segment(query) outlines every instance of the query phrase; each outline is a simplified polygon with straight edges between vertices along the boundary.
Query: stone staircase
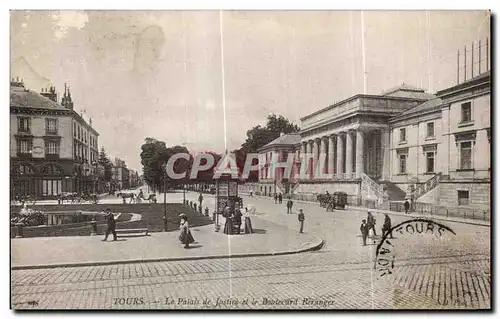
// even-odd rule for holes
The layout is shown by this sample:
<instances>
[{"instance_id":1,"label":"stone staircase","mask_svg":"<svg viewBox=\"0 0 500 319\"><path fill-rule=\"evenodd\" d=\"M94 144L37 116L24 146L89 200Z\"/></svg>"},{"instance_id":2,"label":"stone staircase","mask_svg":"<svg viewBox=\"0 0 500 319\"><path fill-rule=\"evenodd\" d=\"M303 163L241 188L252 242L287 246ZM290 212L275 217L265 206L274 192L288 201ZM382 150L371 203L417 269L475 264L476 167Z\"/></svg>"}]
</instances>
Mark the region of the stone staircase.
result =
<instances>
[{"instance_id":1,"label":"stone staircase","mask_svg":"<svg viewBox=\"0 0 500 319\"><path fill-rule=\"evenodd\" d=\"M362 196L364 197L376 199L380 202L384 201L385 197L385 193L384 192L383 187L376 182L366 174L362 172L361 177L361 184Z\"/></svg>"},{"instance_id":2,"label":"stone staircase","mask_svg":"<svg viewBox=\"0 0 500 319\"><path fill-rule=\"evenodd\" d=\"M397 186L393 183L389 181L379 181L378 184L386 188L389 201L404 201L406 197L406 192L402 190Z\"/></svg>"},{"instance_id":3,"label":"stone staircase","mask_svg":"<svg viewBox=\"0 0 500 319\"><path fill-rule=\"evenodd\" d=\"M424 183L420 185L414 190L412 194L415 201L436 187L439 183L445 177L440 173L438 173Z\"/></svg>"}]
</instances>

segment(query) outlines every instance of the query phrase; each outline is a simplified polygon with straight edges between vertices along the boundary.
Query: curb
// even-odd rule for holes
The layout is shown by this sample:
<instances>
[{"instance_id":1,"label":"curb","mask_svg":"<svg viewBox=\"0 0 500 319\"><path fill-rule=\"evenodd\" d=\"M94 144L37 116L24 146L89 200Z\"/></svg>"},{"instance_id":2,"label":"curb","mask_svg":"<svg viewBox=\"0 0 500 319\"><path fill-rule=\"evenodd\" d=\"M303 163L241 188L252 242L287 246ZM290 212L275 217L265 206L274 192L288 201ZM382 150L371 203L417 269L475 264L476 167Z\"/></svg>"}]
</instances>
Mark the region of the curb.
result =
<instances>
[{"instance_id":1,"label":"curb","mask_svg":"<svg viewBox=\"0 0 500 319\"><path fill-rule=\"evenodd\" d=\"M472 220L462 219L464 220L452 220L440 217L437 215L425 215L405 214L407 215L401 213L388 210L376 209L371 209L363 207L353 206L348 205L347 208L360 211L367 211L369 210L375 212L382 213L386 213L390 215L406 216L412 217L429 218L442 221L458 223L474 225L478 226L491 227L491 223L489 224L483 223L479 223ZM316 202L307 201L299 200L294 200L294 202L302 203L307 204L315 204ZM273 198L265 196L260 196L255 195L252 197L257 197L257 198L273 200ZM241 194L249 197L251 197L246 194Z\"/></svg>"},{"instance_id":2,"label":"curb","mask_svg":"<svg viewBox=\"0 0 500 319\"><path fill-rule=\"evenodd\" d=\"M12 266L10 270L26 270L39 269L58 268L81 267L102 266L109 265L126 264L135 263L158 262L189 261L192 260L217 259L243 258L248 257L254 257L275 256L296 254L311 251L315 251L321 249L325 241L315 236L318 240L307 247L295 250L263 253L249 253L245 254L223 255L192 256L182 257L167 257L159 258L137 259L109 261L93 262L71 263L36 265L28 265Z\"/></svg>"}]
</instances>

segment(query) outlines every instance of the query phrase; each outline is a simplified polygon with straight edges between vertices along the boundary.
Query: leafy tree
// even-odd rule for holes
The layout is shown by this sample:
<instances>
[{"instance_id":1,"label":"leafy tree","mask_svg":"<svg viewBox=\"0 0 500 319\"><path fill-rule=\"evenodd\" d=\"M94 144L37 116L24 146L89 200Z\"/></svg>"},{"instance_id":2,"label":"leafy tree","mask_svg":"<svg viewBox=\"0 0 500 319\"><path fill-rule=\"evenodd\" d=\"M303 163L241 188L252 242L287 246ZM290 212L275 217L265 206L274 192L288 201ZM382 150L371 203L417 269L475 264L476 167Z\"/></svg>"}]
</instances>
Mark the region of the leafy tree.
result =
<instances>
[{"instance_id":1,"label":"leafy tree","mask_svg":"<svg viewBox=\"0 0 500 319\"><path fill-rule=\"evenodd\" d=\"M281 133L290 134L288 133L297 132L301 129L297 125L292 123L287 119L280 115L272 114L267 117L267 122L265 127L258 125L247 131L247 138L241 149L248 153L255 153L258 149L271 142L275 139L279 137Z\"/></svg>"}]
</instances>

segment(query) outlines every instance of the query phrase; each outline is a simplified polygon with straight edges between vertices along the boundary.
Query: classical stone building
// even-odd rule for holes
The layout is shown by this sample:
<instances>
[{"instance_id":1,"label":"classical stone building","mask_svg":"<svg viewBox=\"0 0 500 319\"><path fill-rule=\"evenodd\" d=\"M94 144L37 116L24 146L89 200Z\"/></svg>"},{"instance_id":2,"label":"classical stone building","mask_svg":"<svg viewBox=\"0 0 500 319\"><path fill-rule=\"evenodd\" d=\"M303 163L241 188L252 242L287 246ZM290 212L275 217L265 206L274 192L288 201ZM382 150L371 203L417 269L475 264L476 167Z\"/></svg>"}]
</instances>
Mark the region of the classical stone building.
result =
<instances>
[{"instance_id":1,"label":"classical stone building","mask_svg":"<svg viewBox=\"0 0 500 319\"><path fill-rule=\"evenodd\" d=\"M487 72L468 81L433 94L405 84L378 95L359 94L301 118L301 133L284 135L259 149L259 185L252 190L269 196L275 192L303 194L316 194L325 192L344 191L351 195L380 201L399 200L410 197L416 201L446 206L477 206L485 207L490 205L490 73ZM273 163L286 161L288 154L295 154L291 178L283 179L283 168L276 168ZM298 174L299 170L306 174Z\"/></svg>"},{"instance_id":2,"label":"classical stone building","mask_svg":"<svg viewBox=\"0 0 500 319\"><path fill-rule=\"evenodd\" d=\"M61 103L58 103L57 93L53 86L39 93L26 89L22 81L11 81L10 87L10 153L11 175L11 197L18 195L24 196L29 195L39 198L53 198L63 192L75 192L92 191L94 181L98 175L97 159L98 133L82 117L74 111L69 89L65 89Z\"/></svg>"}]
</instances>

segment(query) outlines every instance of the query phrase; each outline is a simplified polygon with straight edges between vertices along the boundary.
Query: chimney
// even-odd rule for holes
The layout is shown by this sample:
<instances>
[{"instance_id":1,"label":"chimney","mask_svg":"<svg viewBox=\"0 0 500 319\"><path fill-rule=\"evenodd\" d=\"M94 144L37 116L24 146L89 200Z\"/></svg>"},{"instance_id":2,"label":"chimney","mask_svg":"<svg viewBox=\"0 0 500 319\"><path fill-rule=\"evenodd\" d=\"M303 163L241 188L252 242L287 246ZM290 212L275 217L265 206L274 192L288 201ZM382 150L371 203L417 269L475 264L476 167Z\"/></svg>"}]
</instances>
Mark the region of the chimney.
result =
<instances>
[{"instance_id":1,"label":"chimney","mask_svg":"<svg viewBox=\"0 0 500 319\"><path fill-rule=\"evenodd\" d=\"M45 97L48 98L54 102L58 103L57 102L57 94L54 86L51 86L47 89L42 89L40 94Z\"/></svg>"},{"instance_id":2,"label":"chimney","mask_svg":"<svg viewBox=\"0 0 500 319\"><path fill-rule=\"evenodd\" d=\"M89 124L91 128L92 126L92 118L89 118Z\"/></svg>"}]
</instances>

